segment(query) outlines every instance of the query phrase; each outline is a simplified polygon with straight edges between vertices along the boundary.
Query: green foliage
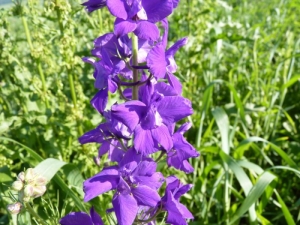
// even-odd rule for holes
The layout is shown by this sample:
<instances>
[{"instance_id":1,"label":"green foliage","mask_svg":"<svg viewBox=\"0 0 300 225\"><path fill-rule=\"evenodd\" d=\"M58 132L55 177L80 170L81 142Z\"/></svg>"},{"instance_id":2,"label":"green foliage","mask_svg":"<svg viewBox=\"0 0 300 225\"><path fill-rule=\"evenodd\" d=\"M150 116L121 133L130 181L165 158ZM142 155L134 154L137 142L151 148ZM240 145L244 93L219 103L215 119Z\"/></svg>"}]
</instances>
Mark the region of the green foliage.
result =
<instances>
[{"instance_id":1,"label":"green foliage","mask_svg":"<svg viewBox=\"0 0 300 225\"><path fill-rule=\"evenodd\" d=\"M192 174L177 173L185 183L194 183L194 188L181 199L196 217L190 224L299 224L299 211L300 143L300 75L299 46L300 26L297 13L300 9L300 0L288 0L242 1L182 0L170 20L169 44L184 36L189 36L189 43L175 55L179 69L176 75L184 82L184 96L191 99L195 113L190 119L194 123L186 138L201 152L201 158L191 160L195 170ZM67 163L56 174L50 182L45 196L34 200L34 207L48 224L56 224L60 217L71 211L86 211L90 205L83 203L82 181L101 170L93 162L92 157L97 155L97 145L80 146L77 139L80 135L96 126L102 120L88 102L97 93L93 86L92 67L81 62L81 57L90 56L93 41L97 36L112 31L112 19L105 10L88 15L78 1L63 0L43 1L30 0L0 9L0 201L0 224L13 224L14 219L6 211L11 191L9 187L19 172L34 166L50 157ZM91 201L107 223L111 220L104 210L110 207L111 194L106 194ZM19 224L35 224L34 219L24 213ZM171 174L174 170L160 164L159 169Z\"/></svg>"}]
</instances>

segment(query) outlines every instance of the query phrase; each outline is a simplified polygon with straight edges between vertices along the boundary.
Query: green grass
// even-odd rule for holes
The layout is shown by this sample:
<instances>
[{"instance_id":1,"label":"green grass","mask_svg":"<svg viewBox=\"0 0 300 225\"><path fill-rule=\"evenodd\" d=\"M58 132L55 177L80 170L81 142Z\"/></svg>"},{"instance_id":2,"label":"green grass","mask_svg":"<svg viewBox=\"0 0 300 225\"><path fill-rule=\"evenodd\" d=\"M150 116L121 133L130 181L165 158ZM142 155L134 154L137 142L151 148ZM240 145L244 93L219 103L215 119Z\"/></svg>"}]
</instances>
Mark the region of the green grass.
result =
<instances>
[{"instance_id":1,"label":"green grass","mask_svg":"<svg viewBox=\"0 0 300 225\"><path fill-rule=\"evenodd\" d=\"M196 217L190 224L298 224L300 219L299 211L300 139L299 133L300 121L300 60L300 23L297 18L300 10L300 0L233 1L193 0L182 0L171 17L169 37L170 45L180 38L188 35L189 43L175 55L178 68L177 75L184 84L184 96L191 99L195 113L190 119L194 126L187 134L187 139L201 152L201 157L191 161L196 170L193 174L177 173L185 183L194 183L194 188L181 199ZM82 148L76 139L83 133L95 127L102 119L88 103L97 91L93 88L92 67L81 62L81 57L90 55L93 40L100 35L111 31L113 21L105 10L88 16L77 1L60 0L58 7L47 1L42 6L31 1L26 5L0 10L0 190L0 224L7 224L11 218L5 208L9 202L8 187L15 175L26 168L34 166L42 159L55 158L72 164L60 171L55 179L49 185L49 190L43 200L36 199L34 205L43 217L54 224L60 216L72 210L79 210L81 206L73 198L82 198L77 190L79 185L70 174L75 173L86 179L99 171L93 164L92 157L97 154L97 145L88 145ZM92 200L98 212L105 217L105 208L109 205L111 194ZM176 172L161 166L161 170L168 173ZM73 196L67 191L67 186L72 186Z\"/></svg>"}]
</instances>

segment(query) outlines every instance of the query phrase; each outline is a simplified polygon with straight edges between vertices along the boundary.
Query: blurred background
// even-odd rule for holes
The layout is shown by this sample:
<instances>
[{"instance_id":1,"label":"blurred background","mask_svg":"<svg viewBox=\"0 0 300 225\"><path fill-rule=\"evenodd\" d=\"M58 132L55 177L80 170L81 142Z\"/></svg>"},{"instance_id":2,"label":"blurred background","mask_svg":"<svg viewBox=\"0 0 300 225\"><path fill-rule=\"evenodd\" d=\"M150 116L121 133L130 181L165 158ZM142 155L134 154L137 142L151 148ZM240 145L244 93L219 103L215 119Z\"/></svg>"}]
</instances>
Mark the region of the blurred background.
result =
<instances>
[{"instance_id":1,"label":"blurred background","mask_svg":"<svg viewBox=\"0 0 300 225\"><path fill-rule=\"evenodd\" d=\"M193 101L194 114L188 119L194 125L185 137L201 153L200 157L191 161L195 169L193 174L185 174L174 170L161 163L159 169L166 175L174 173L185 183L194 183L194 188L180 199L196 217L190 224L297 224L300 219L299 207L300 203L299 169L300 161L300 60L300 19L300 0L266 0L262 1L240 0L181 0L179 6L170 18L169 46L180 38L187 36L190 42L174 56L178 65L177 75L184 84L183 96ZM48 224L56 224L60 217L71 211L79 211L80 207L74 201L68 190L71 189L78 198L82 199L82 181L100 171L102 166L98 167L92 162L99 146L92 144L79 146L78 137L101 123L101 117L90 105L89 101L96 93L92 67L82 62L81 58L89 55L95 38L113 30L113 19L105 9L88 14L77 0L44 0L12 1L1 0L0 5L0 224L13 224L5 206L12 201L9 197L10 185L20 171L36 165L39 161L33 156L32 151L44 158L55 158L69 163L58 174L65 185L54 181L49 184L47 194L42 198L34 200L34 206ZM91 201L108 225L106 210L110 207L112 192ZM19 224L36 224L33 220L24 218ZM115 102L115 97L111 96L110 101Z\"/></svg>"}]
</instances>

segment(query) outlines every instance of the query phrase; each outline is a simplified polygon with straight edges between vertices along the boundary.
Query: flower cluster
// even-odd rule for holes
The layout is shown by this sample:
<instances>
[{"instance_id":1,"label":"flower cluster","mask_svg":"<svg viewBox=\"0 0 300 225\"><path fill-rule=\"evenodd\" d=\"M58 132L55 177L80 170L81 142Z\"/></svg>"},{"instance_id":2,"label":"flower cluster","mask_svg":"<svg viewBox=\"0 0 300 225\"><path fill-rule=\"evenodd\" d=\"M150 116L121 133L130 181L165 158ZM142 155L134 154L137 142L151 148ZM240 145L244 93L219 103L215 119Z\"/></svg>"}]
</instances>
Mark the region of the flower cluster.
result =
<instances>
[{"instance_id":1,"label":"flower cluster","mask_svg":"<svg viewBox=\"0 0 300 225\"><path fill-rule=\"evenodd\" d=\"M83 201L89 201L99 195L113 190L112 208L107 211L115 213L119 225L144 224L154 224L159 213L167 212L166 222L176 225L187 224L186 219L193 219L192 215L186 207L179 202L181 196L187 192L193 185L184 185L174 176L165 178L162 173L156 171L157 167L157 161L166 156L167 165L188 173L194 171L188 160L200 156L192 145L187 142L183 135L190 127L191 123L184 123L177 130L175 124L193 113L190 101L182 96L182 86L179 80L174 74L177 68L174 56L178 49L187 43L187 38L182 38L167 49L167 40L169 27L167 18L178 5L179 0L89 0L83 4L89 12L106 7L115 18L114 31L99 37L94 41L93 58L83 58L84 62L91 64L94 68L95 87L98 91L91 101L94 108L104 117L105 121L79 138L81 144L94 142L100 144L98 159L108 153L108 160L112 163L105 166L102 171L85 181L83 187L85 195ZM93 208L90 216L82 212L72 213L61 219L60 224L76 224L71 221L76 217L88 224L102 224L96 215ZM119 93L120 98L126 102L116 103L107 109L108 93ZM165 195L161 198L157 190L166 182Z\"/></svg>"},{"instance_id":2,"label":"flower cluster","mask_svg":"<svg viewBox=\"0 0 300 225\"><path fill-rule=\"evenodd\" d=\"M12 183L12 189L18 192L18 202L13 203L8 205L7 208L12 214L18 214L21 210L23 206L22 203L24 203L29 202L35 198L42 196L45 193L46 189L47 179L35 172L33 168L29 168L24 172L20 172L17 177L17 180Z\"/></svg>"}]
</instances>

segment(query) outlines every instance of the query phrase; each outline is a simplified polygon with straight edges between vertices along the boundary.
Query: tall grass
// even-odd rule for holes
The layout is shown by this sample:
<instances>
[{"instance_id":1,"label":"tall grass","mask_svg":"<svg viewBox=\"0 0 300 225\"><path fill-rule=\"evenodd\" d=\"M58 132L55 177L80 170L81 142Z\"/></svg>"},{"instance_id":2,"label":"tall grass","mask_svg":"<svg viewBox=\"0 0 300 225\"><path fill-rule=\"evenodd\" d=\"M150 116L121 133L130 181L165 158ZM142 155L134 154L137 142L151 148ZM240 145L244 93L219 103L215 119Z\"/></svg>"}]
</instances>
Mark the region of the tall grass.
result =
<instances>
[{"instance_id":1,"label":"tall grass","mask_svg":"<svg viewBox=\"0 0 300 225\"><path fill-rule=\"evenodd\" d=\"M176 58L179 69L177 74L184 83L184 96L192 100L195 113L190 119L194 126L188 134L188 140L201 152L201 157L192 161L196 171L191 175L180 174L182 180L194 184L193 190L182 198L196 218L189 224L297 224L299 220L299 174L300 148L299 123L300 119L299 48L300 27L297 18L300 7L299 0L234 1L182 0L170 20L170 42L175 42L179 37L189 36L189 44L177 53ZM9 185L13 179L14 175L25 168L36 165L41 159L36 157L35 152L43 159L50 157L71 163L60 171L57 178L50 185L45 200L35 200L35 206L49 223L55 223L59 217L72 209L80 210L81 205L73 200L81 197L81 180L90 176L98 171L91 159L97 152L97 146L91 145L82 148L76 139L101 121L87 101L94 95L92 68L82 63L80 57L89 56L93 38L113 29L105 11L88 15L76 1L60 0L59 1L31 1L0 11L0 171L0 185L1 197L0 224L7 224L10 217L5 209L8 199ZM104 207L99 206L109 204L109 195L93 200L101 215L105 217ZM45 212L45 204L53 209ZM72 188L72 194L68 193L68 187Z\"/></svg>"}]
</instances>

